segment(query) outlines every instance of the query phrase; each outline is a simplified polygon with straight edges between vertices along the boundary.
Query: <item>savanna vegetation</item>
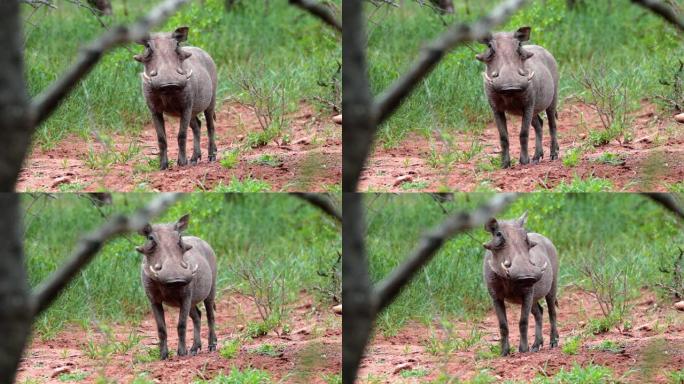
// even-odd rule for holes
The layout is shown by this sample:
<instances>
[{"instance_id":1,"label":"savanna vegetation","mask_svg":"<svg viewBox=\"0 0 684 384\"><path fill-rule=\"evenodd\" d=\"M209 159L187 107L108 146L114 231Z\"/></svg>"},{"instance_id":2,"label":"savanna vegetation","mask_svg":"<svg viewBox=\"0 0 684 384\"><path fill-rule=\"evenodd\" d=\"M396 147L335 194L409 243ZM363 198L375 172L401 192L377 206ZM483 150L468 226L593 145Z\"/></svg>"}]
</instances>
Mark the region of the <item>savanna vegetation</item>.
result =
<instances>
[{"instance_id":1,"label":"savanna vegetation","mask_svg":"<svg viewBox=\"0 0 684 384\"><path fill-rule=\"evenodd\" d=\"M224 0L191 1L157 30L170 31L183 24L190 28L187 44L200 47L210 53L217 64L219 79L217 101L219 105L227 101L236 101L248 104L260 104L273 110L271 118L276 122L284 115L297 109L299 101L304 100L322 109L329 109L331 104L340 106L338 90L332 88L330 81L338 77L341 47L335 33L319 21L285 2L277 1L254 2L240 1L229 11L224 10ZM135 43L110 52L95 69L68 98L57 112L39 128L35 138L36 144L45 147L53 147L72 132L86 139L95 134L105 137L114 133L137 134L150 119L140 88L140 64L132 59L142 49ZM57 78L68 66L80 48L113 26L132 22L150 9L149 2L113 0L113 16L97 18L85 8L64 1L57 4L58 9L25 7L25 60L30 94L35 95ZM270 127L281 131L288 127Z\"/></svg>"},{"instance_id":2,"label":"savanna vegetation","mask_svg":"<svg viewBox=\"0 0 684 384\"><path fill-rule=\"evenodd\" d=\"M581 131L561 148L562 165L571 170L583 161L586 169L598 164L611 164L588 154L601 154L602 148L610 142L624 144L638 140L635 124L636 116L648 105L655 105L656 115L666 118L655 135L648 135L654 146L662 145L677 137L678 128L670 115L681 110L681 92L682 72L677 54L681 46L681 36L676 29L657 16L627 0L583 1L571 9L566 0L532 0L496 30L514 31L521 26L532 26L530 43L544 46L555 56L560 69L559 109L581 105L571 123ZM484 45L470 42L450 52L382 126L379 132L377 147L390 150L408 145L412 133L427 140L422 155L427 169L438 170L440 175L453 173L456 164L469 163L468 173L483 175L500 167L500 158L485 153L483 144L478 137L493 120L491 111L483 91L482 78L483 64L475 59L476 54L484 51ZM427 42L437 37L449 26L462 22L474 21L486 14L499 2L495 0L471 1L454 1L454 14L439 13L417 1L405 1L398 7L368 3L366 7L368 22L368 62L370 83L374 94L380 93L405 72ZM517 143L518 123L508 120L509 139ZM653 162L662 164L672 160L671 155L658 156ZM681 14L683 2L667 1ZM464 189L453 185L444 185L441 189ZM440 184L432 184L429 190L437 190ZM544 136L548 137L548 127L544 123ZM607 153L616 158L624 155L617 153ZM614 190L622 187L610 185L608 189ZM647 124L658 124L657 118ZM624 158L613 165L624 164Z\"/></svg>"},{"instance_id":3,"label":"savanna vegetation","mask_svg":"<svg viewBox=\"0 0 684 384\"><path fill-rule=\"evenodd\" d=\"M213 378L212 383L235 382L263 382L263 377L274 378L268 371L229 369L241 351L256 355L279 356L286 347L267 343L256 347L246 347L246 341L263 336L270 332L288 333L303 325L294 323L292 310L295 306L310 300L313 304L311 315L322 310L330 319L325 322L332 327L340 327L329 308L341 300L340 252L341 248L340 230L337 224L308 203L289 195L263 194L204 194L186 195L155 222L172 222L185 213L190 213L190 224L186 233L206 240L216 252L218 265L217 302L227 302L220 307L235 309L237 303L228 299L235 295L248 298L247 302L259 316L245 319L238 330L238 324L217 324L219 329L231 329L235 337L219 339L219 351L212 356L222 361L223 373ZM136 327L151 310L140 281L141 255L134 250L144 239L135 233L109 242L95 259L76 278L49 309L36 319L33 338L37 343L59 340L66 328L84 336L74 341L86 356L105 365L115 356L131 356L135 365L159 361L159 350L141 345L142 336ZM85 196L74 194L44 195L23 195L27 271L32 287L42 281L66 259L82 234L99 226L115 213L129 213L142 206L155 196L150 194L114 194L112 203L99 206ZM166 315L169 335L175 334L177 310L170 309ZM107 376L104 370L98 374L76 370L71 375L82 373L92 379L104 380ZM148 383L147 373L140 372L140 383ZM175 378L188 381L193 378L181 375ZM202 316L202 327L206 327L206 317Z\"/></svg>"},{"instance_id":4,"label":"savanna vegetation","mask_svg":"<svg viewBox=\"0 0 684 384\"><path fill-rule=\"evenodd\" d=\"M340 132L330 118L341 111L341 34L303 10L284 1L234 1L229 8L223 0L190 1L154 31L170 32L181 26L189 26L187 45L200 47L212 56L218 68L217 107L218 162L192 167L173 184L158 172L157 140L150 115L141 91L141 64L132 58L144 48L133 42L108 51L98 64L68 95L54 114L38 126L33 137L33 147L18 189L30 191L92 191L101 190L146 192L155 190L237 192L245 190L315 190L326 191L334 189L341 149ZM94 15L82 1L56 1L50 6L22 4L26 82L30 96L35 97L60 78L86 45L119 25L128 25L147 13L156 3L114 0L112 16ZM172 169L175 164L177 119L166 116L166 131ZM341 0L336 0L324 6L336 18L340 12ZM206 123L202 123L202 139L206 138ZM210 172L215 177L208 182L205 175ZM283 177L282 170L289 170L290 174ZM259 160L264 156L272 161Z\"/></svg>"},{"instance_id":5,"label":"savanna vegetation","mask_svg":"<svg viewBox=\"0 0 684 384\"><path fill-rule=\"evenodd\" d=\"M545 235L553 241L558 251L560 263L559 281L560 315L578 309L563 303L565 295L584 293L598 310L585 317L581 326L574 323L572 333L561 334L562 354L571 357L586 350L620 351L625 349L624 341L605 340L608 331L625 332L638 327L644 320L636 315L645 308L634 306L648 294L656 295L652 308L669 307L670 315L651 325L663 344L655 349L667 350L664 333L668 327L681 339L681 322L671 305L683 296L682 276L673 271L683 267L681 255L684 241L681 222L660 206L642 196L630 194L524 194L498 217L506 219L517 218L525 211L529 213L526 229ZM377 316L376 337L401 337L409 329L426 329L413 337L421 337L421 350L441 361L458 358L457 351L467 351L473 354L468 364L498 360L498 342L484 336L481 324L487 315L493 315L492 305L482 277L483 245L491 236L482 228L447 241L431 261L419 272L390 306ZM442 201L428 194L368 195L365 200L368 230L367 245L371 279L376 283L403 261L402 255L409 254L425 231L438 225L448 214L471 210L490 198L487 193L455 194L452 201ZM631 375L632 380L644 380L640 356L635 356L639 364L623 378L608 366L579 364L575 367L566 367L555 376L539 371L538 382L569 383L606 383L624 379ZM518 306L508 304L509 328L517 330ZM473 382L498 382L490 371L472 377ZM664 375L671 375L673 384L683 368L675 364L665 370ZM434 379L441 365L418 365L411 370L428 369ZM435 383L460 382L446 370ZM369 354L382 349L370 343ZM373 376L360 376L367 382L373 382ZM491 331L498 336L495 319ZM412 372L402 372L402 377L408 377ZM545 328L549 322L544 310ZM549 334L545 330L545 349ZM383 383L382 377L374 377Z\"/></svg>"}]
</instances>

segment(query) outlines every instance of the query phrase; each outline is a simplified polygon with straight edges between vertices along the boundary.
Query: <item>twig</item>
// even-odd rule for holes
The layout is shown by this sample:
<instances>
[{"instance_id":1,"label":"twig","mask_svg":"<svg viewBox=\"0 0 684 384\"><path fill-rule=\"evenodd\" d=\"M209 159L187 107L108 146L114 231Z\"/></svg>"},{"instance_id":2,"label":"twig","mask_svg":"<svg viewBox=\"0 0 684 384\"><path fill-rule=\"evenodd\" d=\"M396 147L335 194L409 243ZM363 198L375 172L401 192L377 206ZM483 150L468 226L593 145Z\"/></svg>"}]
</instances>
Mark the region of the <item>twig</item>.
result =
<instances>
[{"instance_id":1,"label":"twig","mask_svg":"<svg viewBox=\"0 0 684 384\"><path fill-rule=\"evenodd\" d=\"M152 28L162 23L189 0L167 0L130 26L119 26L112 29L83 49L76 61L68 68L64 74L44 91L33 99L31 103L31 114L32 126L37 126L48 117L65 97L93 68L107 51L115 47L144 38Z\"/></svg>"},{"instance_id":2,"label":"twig","mask_svg":"<svg viewBox=\"0 0 684 384\"><path fill-rule=\"evenodd\" d=\"M35 289L31 299L31 305L34 316L36 316L49 307L52 302L57 298L61 290L65 288L76 274L91 261L108 240L125 233L139 230L153 218L165 211L168 207L180 198L181 194L162 194L147 205L130 216L116 216L98 229L86 235L77 245L70 259L63 264L61 268L51 274L40 286Z\"/></svg>"},{"instance_id":3,"label":"twig","mask_svg":"<svg viewBox=\"0 0 684 384\"><path fill-rule=\"evenodd\" d=\"M462 212L451 216L438 227L425 234L418 245L404 262L393 270L390 275L377 284L374 290L374 302L377 303L376 312L378 312L390 304L399 293L402 287L408 284L411 279L437 252L445 242L457 234L479 227L492 217L510 204L518 196L514 193L497 195L490 201L473 212L469 213Z\"/></svg>"},{"instance_id":4,"label":"twig","mask_svg":"<svg viewBox=\"0 0 684 384\"><path fill-rule=\"evenodd\" d=\"M332 202L330 196L326 194L306 193L293 193L293 195L303 200L304 200L318 208L333 218L340 223L342 222L342 215Z\"/></svg>"},{"instance_id":5,"label":"twig","mask_svg":"<svg viewBox=\"0 0 684 384\"><path fill-rule=\"evenodd\" d=\"M310 0L289 0L290 4L298 7L307 11L313 15L317 17L327 24L332 27L339 32L342 32L342 25L341 21L336 18L328 7L316 1Z\"/></svg>"},{"instance_id":6,"label":"twig","mask_svg":"<svg viewBox=\"0 0 684 384\"><path fill-rule=\"evenodd\" d=\"M435 67L450 50L462 43L479 40L487 36L493 28L507 21L510 16L525 4L527 0L507 0L501 4L490 13L473 24L461 24L455 25L425 47L420 56L403 76L398 79L380 95L374 101L374 114L376 118L376 124L380 124L390 116L393 112L412 91Z\"/></svg>"},{"instance_id":7,"label":"twig","mask_svg":"<svg viewBox=\"0 0 684 384\"><path fill-rule=\"evenodd\" d=\"M666 4L658 0L631 0L632 2L645 8L650 10L663 18L669 22L681 31L684 31L684 21L676 14L674 9Z\"/></svg>"}]
</instances>

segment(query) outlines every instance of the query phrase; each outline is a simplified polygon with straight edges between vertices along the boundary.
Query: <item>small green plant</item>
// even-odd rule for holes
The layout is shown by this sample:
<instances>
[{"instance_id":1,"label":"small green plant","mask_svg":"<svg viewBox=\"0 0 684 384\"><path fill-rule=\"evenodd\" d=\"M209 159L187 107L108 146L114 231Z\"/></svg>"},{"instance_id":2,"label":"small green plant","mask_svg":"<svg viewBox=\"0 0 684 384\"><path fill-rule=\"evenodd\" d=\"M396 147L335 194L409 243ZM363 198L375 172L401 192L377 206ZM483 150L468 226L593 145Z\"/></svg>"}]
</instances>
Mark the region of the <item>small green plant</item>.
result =
<instances>
[{"instance_id":1,"label":"small green plant","mask_svg":"<svg viewBox=\"0 0 684 384\"><path fill-rule=\"evenodd\" d=\"M225 168L230 169L234 168L239 163L240 149L235 147L233 150L227 151L223 153L219 162L221 166Z\"/></svg>"},{"instance_id":2,"label":"small green plant","mask_svg":"<svg viewBox=\"0 0 684 384\"><path fill-rule=\"evenodd\" d=\"M249 177L242 180L238 179L233 175L228 185L226 185L221 181L211 190L215 192L227 193L231 192L248 193L263 192L267 192L271 190L271 185L263 180L259 180Z\"/></svg>"},{"instance_id":3,"label":"small green plant","mask_svg":"<svg viewBox=\"0 0 684 384\"><path fill-rule=\"evenodd\" d=\"M427 369L420 368L418 369L413 369L405 370L401 371L400 376L403 378L409 378L422 377L427 376L429 372Z\"/></svg>"},{"instance_id":4,"label":"small green plant","mask_svg":"<svg viewBox=\"0 0 684 384\"><path fill-rule=\"evenodd\" d=\"M76 372L72 372L60 374L57 379L62 382L76 382L84 380L88 375L88 372L78 371Z\"/></svg>"},{"instance_id":5,"label":"small green plant","mask_svg":"<svg viewBox=\"0 0 684 384\"><path fill-rule=\"evenodd\" d=\"M565 154L562 158L562 162L564 166L569 167L573 167L577 166L580 162L582 157L583 151L582 147L577 147L568 149Z\"/></svg>"},{"instance_id":6,"label":"small green plant","mask_svg":"<svg viewBox=\"0 0 684 384\"><path fill-rule=\"evenodd\" d=\"M500 344L491 344L485 349L478 349L475 354L476 354L476 360L487 360L499 357L501 354L501 349Z\"/></svg>"},{"instance_id":7,"label":"small green plant","mask_svg":"<svg viewBox=\"0 0 684 384\"><path fill-rule=\"evenodd\" d=\"M78 182L74 182L76 183L63 183L58 185L59 192L67 193L72 192L76 192L81 191L85 188L85 184Z\"/></svg>"},{"instance_id":8,"label":"small green plant","mask_svg":"<svg viewBox=\"0 0 684 384\"><path fill-rule=\"evenodd\" d=\"M270 320L265 321L258 321L248 322L245 328L245 334L252 338L257 338L266 335L270 331L276 328L279 321L275 320Z\"/></svg>"},{"instance_id":9,"label":"small green plant","mask_svg":"<svg viewBox=\"0 0 684 384\"><path fill-rule=\"evenodd\" d=\"M423 190L427 188L429 184L427 181L426 181L420 180L422 181L416 181L408 182L401 184L401 189L406 191L411 190Z\"/></svg>"},{"instance_id":10,"label":"small green plant","mask_svg":"<svg viewBox=\"0 0 684 384\"><path fill-rule=\"evenodd\" d=\"M624 344L616 341L610 340L605 340L600 343L591 347L591 349L596 350L605 351L615 353L619 353L624 352L625 348Z\"/></svg>"},{"instance_id":11,"label":"small green plant","mask_svg":"<svg viewBox=\"0 0 684 384\"><path fill-rule=\"evenodd\" d=\"M258 346L250 351L250 353L256 354L264 356L275 357L282 355L285 350L285 345L275 345L266 343Z\"/></svg>"},{"instance_id":12,"label":"small green plant","mask_svg":"<svg viewBox=\"0 0 684 384\"><path fill-rule=\"evenodd\" d=\"M578 336L575 336L568 338L562 346L561 349L564 354L571 355L576 355L579 351L582 345L582 341L580 337Z\"/></svg>"},{"instance_id":13,"label":"small green plant","mask_svg":"<svg viewBox=\"0 0 684 384\"><path fill-rule=\"evenodd\" d=\"M674 371L669 374L669 383L672 384L684 384L684 369L682 369L678 371Z\"/></svg>"},{"instance_id":14,"label":"small green plant","mask_svg":"<svg viewBox=\"0 0 684 384\"><path fill-rule=\"evenodd\" d=\"M148 363L158 361L160 360L160 352L158 347L150 347L152 348L147 348L139 352L134 354L133 359L134 363ZM175 352L169 349L169 357L173 357Z\"/></svg>"},{"instance_id":15,"label":"small green plant","mask_svg":"<svg viewBox=\"0 0 684 384\"><path fill-rule=\"evenodd\" d=\"M327 384L342 384L342 378L341 374L324 374L323 377L323 381Z\"/></svg>"},{"instance_id":16,"label":"small green plant","mask_svg":"<svg viewBox=\"0 0 684 384\"><path fill-rule=\"evenodd\" d=\"M618 154L607 152L601 154L598 158L595 159L595 162L600 163L612 165L621 165L625 164L626 155L622 154Z\"/></svg>"},{"instance_id":17,"label":"small green plant","mask_svg":"<svg viewBox=\"0 0 684 384\"><path fill-rule=\"evenodd\" d=\"M598 365L590 364L584 367L577 364L575 364L571 370L567 371L563 368L553 377L552 383L556 383L560 384L571 383L596 384L606 384L614 382L613 373L611 369L607 367Z\"/></svg>"},{"instance_id":18,"label":"small green plant","mask_svg":"<svg viewBox=\"0 0 684 384\"><path fill-rule=\"evenodd\" d=\"M249 161L254 164L269 166L272 167L277 167L283 164L283 160L277 155L269 154L263 154L261 155L256 159Z\"/></svg>"},{"instance_id":19,"label":"small green plant","mask_svg":"<svg viewBox=\"0 0 684 384\"><path fill-rule=\"evenodd\" d=\"M219 350L219 355L226 359L231 359L237 356L240 350L241 344L241 340L238 338L230 341L222 345Z\"/></svg>"},{"instance_id":20,"label":"small green plant","mask_svg":"<svg viewBox=\"0 0 684 384\"><path fill-rule=\"evenodd\" d=\"M233 367L228 374L220 373L211 380L197 380L193 381L193 384L269 384L273 382L268 372L261 370L249 368L243 370Z\"/></svg>"},{"instance_id":21,"label":"small green plant","mask_svg":"<svg viewBox=\"0 0 684 384\"><path fill-rule=\"evenodd\" d=\"M456 335L453 326L450 322L442 322L442 328L444 329L446 336L441 337L432 330L429 339L424 343L426 351L434 355L446 356L454 352L466 350L479 342L483 335L476 329L472 329L470 333L467 337L461 338Z\"/></svg>"},{"instance_id":22,"label":"small green plant","mask_svg":"<svg viewBox=\"0 0 684 384\"><path fill-rule=\"evenodd\" d=\"M600 192L611 191L613 188L613 182L607 179L598 178L591 176L583 179L577 175L575 175L569 184L564 181L564 180L554 188L554 191L563 193L576 192Z\"/></svg>"},{"instance_id":23,"label":"small green plant","mask_svg":"<svg viewBox=\"0 0 684 384\"><path fill-rule=\"evenodd\" d=\"M145 372L144 372L139 374L135 377L131 383L132 384L154 384L155 382L151 379L149 378L147 373Z\"/></svg>"}]
</instances>

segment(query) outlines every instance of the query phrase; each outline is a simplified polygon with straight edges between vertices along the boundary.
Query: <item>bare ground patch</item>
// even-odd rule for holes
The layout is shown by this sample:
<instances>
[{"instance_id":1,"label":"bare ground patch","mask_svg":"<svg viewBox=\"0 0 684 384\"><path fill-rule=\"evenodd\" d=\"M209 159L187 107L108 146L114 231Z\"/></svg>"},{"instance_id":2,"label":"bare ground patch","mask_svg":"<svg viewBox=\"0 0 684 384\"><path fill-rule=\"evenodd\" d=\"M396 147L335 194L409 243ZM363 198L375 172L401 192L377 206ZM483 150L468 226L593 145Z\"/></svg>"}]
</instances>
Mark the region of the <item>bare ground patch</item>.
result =
<instances>
[{"instance_id":1,"label":"bare ground patch","mask_svg":"<svg viewBox=\"0 0 684 384\"><path fill-rule=\"evenodd\" d=\"M409 190L437 191L444 190L474 191L481 187L510 191L528 191L554 188L562 182L568 184L575 178L584 179L591 176L610 180L615 190L636 191L666 191L668 184L684 181L684 130L671 119L663 119L658 116L654 105L643 101L641 110L633 114L633 126L626 131L631 140L613 140L596 148L589 143L590 132L602 130L599 117L589 106L579 103L569 103L559 112L558 133L561 159L568 156L568 150L575 149L581 153L578 163L573 166L564 165L562 160L549 161L550 140L546 118L544 122L544 157L539 164L521 165L517 163L520 153L519 133L520 119L513 117L508 122L511 159L515 159L515 165L509 169L500 169L494 164L500 156L499 134L492 121L481 134L457 132L448 141L436 134L429 138L411 133L397 148L385 149L379 143L370 158L360 181L360 190L404 191ZM528 149L530 154L534 154L534 132L531 128ZM613 160L605 163L606 156Z\"/></svg>"},{"instance_id":2,"label":"bare ground patch","mask_svg":"<svg viewBox=\"0 0 684 384\"><path fill-rule=\"evenodd\" d=\"M165 191L182 191L211 190L219 184L228 185L233 180L257 179L268 183L273 191L326 191L341 183L341 129L331 121L331 117L319 117L310 106L301 102L298 111L288 116L290 127L282 133L288 136L287 143L271 141L266 145L250 149L246 144L248 134L262 130L254 114L246 105L228 102L217 114L216 133L219 161L208 163L206 125L203 121L201 138L202 158L198 165L181 167L175 165L178 152L177 138L178 123L176 119L165 119L169 158L174 164L169 170L158 171L158 151L156 133L150 122L137 137L116 134L105 138L94 136L86 140L74 135L62 141L53 149L45 150L34 148L20 174L17 191L93 191L106 190L126 192L138 190ZM229 167L221 164L221 160L240 147L237 163ZM187 152L189 157L192 152L192 133L188 129ZM268 165L261 160L265 157L271 160Z\"/></svg>"}]
</instances>

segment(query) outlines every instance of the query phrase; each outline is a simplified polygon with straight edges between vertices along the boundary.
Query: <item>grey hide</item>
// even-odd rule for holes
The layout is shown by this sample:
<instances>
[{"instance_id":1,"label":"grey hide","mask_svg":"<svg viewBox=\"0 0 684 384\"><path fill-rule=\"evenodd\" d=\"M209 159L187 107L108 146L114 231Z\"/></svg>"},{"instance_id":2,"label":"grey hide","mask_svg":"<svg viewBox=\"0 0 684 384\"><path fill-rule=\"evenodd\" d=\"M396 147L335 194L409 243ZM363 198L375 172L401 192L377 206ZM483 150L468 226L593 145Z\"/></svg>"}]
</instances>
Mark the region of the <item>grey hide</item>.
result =
<instances>
[{"instance_id":1,"label":"grey hide","mask_svg":"<svg viewBox=\"0 0 684 384\"><path fill-rule=\"evenodd\" d=\"M193 356L201 349L200 330L201 312L197 304L204 302L209 328L209 351L215 351L217 342L214 320L215 303L216 259L214 252L208 243L199 238L190 236L182 236L182 232L188 227L189 215L184 215L176 223L147 225L139 233L148 239L143 246L136 247L137 251L144 255L141 267L141 280L147 296L151 304L158 331L160 354L162 361L168 357L167 336L163 304L179 308L178 335L178 356L187 355L185 339L187 317L192 317L194 341L190 351Z\"/></svg>"},{"instance_id":2,"label":"grey hide","mask_svg":"<svg viewBox=\"0 0 684 384\"><path fill-rule=\"evenodd\" d=\"M557 159L559 150L556 130L558 87L559 77L556 60L544 47L533 45L522 45L530 36L530 27L523 27L512 33L504 32L495 33L480 41L488 47L484 53L479 54L475 57L487 65L483 75L484 89L494 116L500 139L502 167L507 169L511 165L506 117L506 113L522 116L522 123L520 131L520 164L529 164L528 146L529 126L533 126L535 130L535 153L532 161L537 164L543 157L541 112L546 112L551 137L550 152L551 161Z\"/></svg>"},{"instance_id":3,"label":"grey hide","mask_svg":"<svg viewBox=\"0 0 684 384\"><path fill-rule=\"evenodd\" d=\"M525 227L527 212L520 219L509 221L499 221L493 217L484 227L492 236L491 242L483 245L486 250L483 266L485 284L492 299L499 325L501 340L501 355L509 355L508 323L504 301L522 305L519 325L520 337L519 352L528 352L527 328L530 311L535 317L535 340L531 351L538 351L543 344L542 327L543 310L538 301L544 297L546 301L551 325L550 344L552 348L557 346L559 338L556 321L558 261L556 248L549 239L540 234L526 232Z\"/></svg>"},{"instance_id":4,"label":"grey hide","mask_svg":"<svg viewBox=\"0 0 684 384\"><path fill-rule=\"evenodd\" d=\"M145 65L141 76L143 93L148 107L151 112L157 135L161 170L168 168L167 143L163 114L180 117L178 136L179 155L177 163L180 167L187 165L186 149L187 127L191 127L193 134L193 154L190 160L191 164L195 164L201 159L200 138L201 123L197 115L203 112L206 120L209 141L208 160L215 161L217 149L215 141L215 109L217 81L216 67L210 55L198 47L181 47L180 43L187 40L188 27L181 27L170 33L155 33L139 41L145 48L144 53L133 58Z\"/></svg>"}]
</instances>

